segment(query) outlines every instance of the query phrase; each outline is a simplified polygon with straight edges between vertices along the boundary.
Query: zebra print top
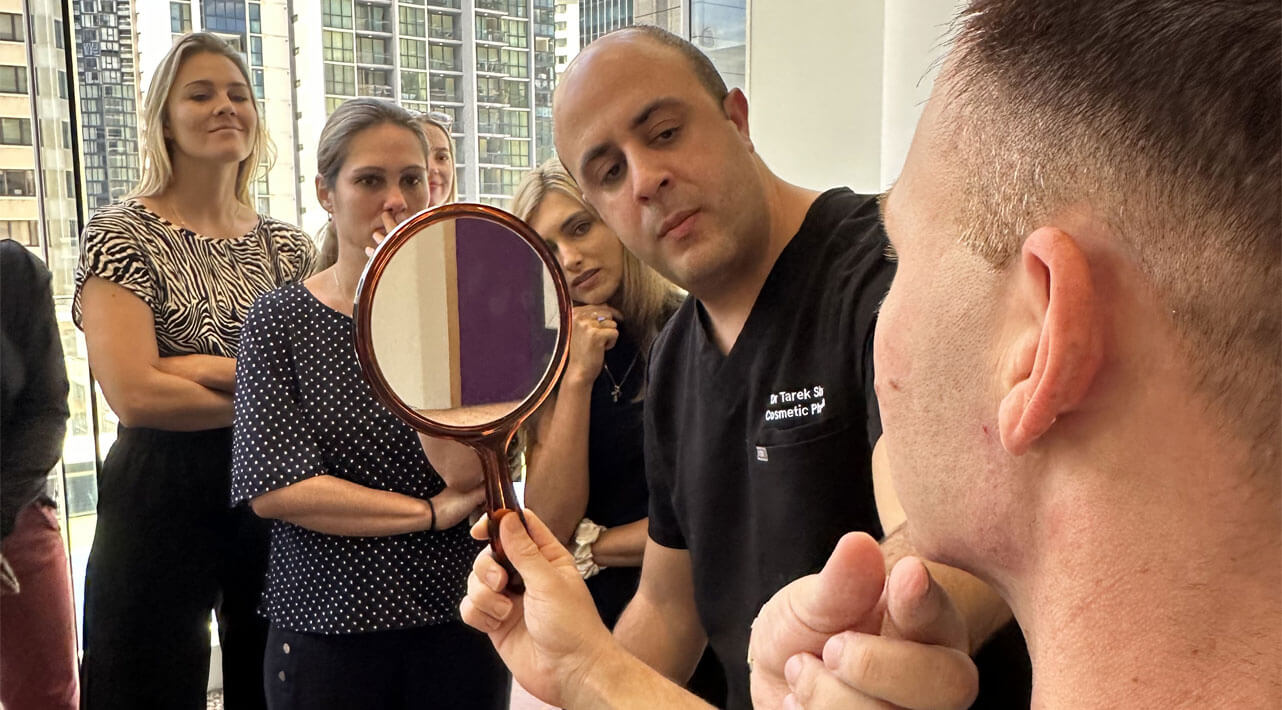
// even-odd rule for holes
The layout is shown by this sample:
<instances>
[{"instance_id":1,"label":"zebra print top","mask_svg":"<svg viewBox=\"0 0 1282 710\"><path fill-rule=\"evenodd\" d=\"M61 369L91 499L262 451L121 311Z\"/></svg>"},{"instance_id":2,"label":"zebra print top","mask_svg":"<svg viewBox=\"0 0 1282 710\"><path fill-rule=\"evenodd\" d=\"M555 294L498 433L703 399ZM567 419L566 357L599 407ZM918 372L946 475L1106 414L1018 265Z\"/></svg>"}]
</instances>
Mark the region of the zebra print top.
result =
<instances>
[{"instance_id":1,"label":"zebra print top","mask_svg":"<svg viewBox=\"0 0 1282 710\"><path fill-rule=\"evenodd\" d=\"M202 354L236 358L242 325L252 303L263 294L285 284L299 281L309 273L316 257L314 245L306 234L290 225L261 215L255 230L236 238L209 238L170 223L135 200L128 200L100 209L91 217L82 234L80 257L76 272L72 314L75 324L81 328L81 290L88 276L94 275L124 287L144 301L153 312L159 356Z\"/></svg>"}]
</instances>

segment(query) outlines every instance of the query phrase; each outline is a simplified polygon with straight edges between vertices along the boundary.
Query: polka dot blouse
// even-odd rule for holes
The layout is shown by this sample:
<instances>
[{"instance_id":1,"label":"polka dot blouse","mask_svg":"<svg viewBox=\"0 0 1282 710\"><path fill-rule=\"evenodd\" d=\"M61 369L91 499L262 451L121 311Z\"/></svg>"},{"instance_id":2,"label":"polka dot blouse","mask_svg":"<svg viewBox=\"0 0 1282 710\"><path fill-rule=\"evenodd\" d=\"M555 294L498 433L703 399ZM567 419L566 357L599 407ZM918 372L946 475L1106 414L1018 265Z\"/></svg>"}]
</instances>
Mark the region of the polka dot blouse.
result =
<instances>
[{"instance_id":1,"label":"polka dot blouse","mask_svg":"<svg viewBox=\"0 0 1282 710\"><path fill-rule=\"evenodd\" d=\"M353 319L320 303L302 284L293 284L265 294L251 308L243 328L236 377L232 486L233 504L323 473L367 486L427 499L444 488L444 482L431 468L413 430L380 405L362 376L353 346ZM354 633L421 626L456 620L468 571L481 545L469 537L465 523L449 530L380 537L351 537L328 535L274 519L272 526L269 574L261 608L275 627L293 631L328 634Z\"/></svg>"}]
</instances>

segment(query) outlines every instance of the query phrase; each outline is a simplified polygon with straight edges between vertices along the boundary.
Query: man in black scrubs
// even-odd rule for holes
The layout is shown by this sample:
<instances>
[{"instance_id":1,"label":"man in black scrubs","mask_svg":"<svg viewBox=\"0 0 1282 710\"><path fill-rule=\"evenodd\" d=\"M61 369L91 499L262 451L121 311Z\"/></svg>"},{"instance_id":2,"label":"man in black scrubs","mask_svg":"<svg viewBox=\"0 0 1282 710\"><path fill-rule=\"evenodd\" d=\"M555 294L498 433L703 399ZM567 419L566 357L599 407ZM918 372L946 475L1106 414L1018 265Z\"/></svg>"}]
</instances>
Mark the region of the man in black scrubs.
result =
<instances>
[{"instance_id":1,"label":"man in black scrubs","mask_svg":"<svg viewBox=\"0 0 1282 710\"><path fill-rule=\"evenodd\" d=\"M894 274L874 197L841 188L821 193L788 184L773 174L754 150L749 134L747 101L740 90L728 91L709 61L687 42L655 28L638 26L600 38L578 56L558 87L554 109L558 152L590 203L633 253L691 294L652 348L646 410L646 469L651 494L649 535L638 592L614 629L626 649L680 684L686 681L705 644L710 645L726 671L729 708L749 707L748 638L753 617L774 592L791 580L819 569L842 534L855 529L881 538L902 520L879 518L871 464L873 444L881 434L872 387L871 347L876 312ZM954 570L939 571L972 622L962 650L977 648L1008 617L1001 602L978 581ZM892 562L910 550L903 537L891 534L885 545ZM1027 676L1013 690L1027 702ZM965 685L950 689L964 699L975 691Z\"/></svg>"}]
</instances>

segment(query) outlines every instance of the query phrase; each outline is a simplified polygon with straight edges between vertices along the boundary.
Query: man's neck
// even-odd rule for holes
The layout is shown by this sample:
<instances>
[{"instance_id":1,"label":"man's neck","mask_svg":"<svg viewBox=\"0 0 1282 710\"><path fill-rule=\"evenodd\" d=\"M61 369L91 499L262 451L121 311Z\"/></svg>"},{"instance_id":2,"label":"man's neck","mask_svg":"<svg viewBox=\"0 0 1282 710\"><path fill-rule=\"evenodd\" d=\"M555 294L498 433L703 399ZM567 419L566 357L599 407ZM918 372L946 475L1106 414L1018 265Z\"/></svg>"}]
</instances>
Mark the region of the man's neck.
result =
<instances>
[{"instance_id":1,"label":"man's neck","mask_svg":"<svg viewBox=\"0 0 1282 710\"><path fill-rule=\"evenodd\" d=\"M1282 699L1282 514L1244 499L1239 507L1232 504L1239 491L1209 491L1202 497L1180 489L1190 479L1176 475L1169 483L1173 490L1147 491L1150 507L1119 516L1116 510L1089 515L1044 549L1054 550L1029 578L1034 584L1013 592L1012 605L1025 630L1035 670L1033 709L1136 707L1140 708L1279 707ZM1120 521L1119 525L1099 525L1104 520Z\"/></svg>"},{"instance_id":2,"label":"man's neck","mask_svg":"<svg viewBox=\"0 0 1282 710\"><path fill-rule=\"evenodd\" d=\"M766 252L753 262L754 267L732 279L722 288L698 297L708 317L709 336L721 353L726 354L733 348L754 306L761 289L783 250L797 233L810 208L821 193L792 185L768 173L767 186L767 203L769 207L770 229Z\"/></svg>"}]
</instances>

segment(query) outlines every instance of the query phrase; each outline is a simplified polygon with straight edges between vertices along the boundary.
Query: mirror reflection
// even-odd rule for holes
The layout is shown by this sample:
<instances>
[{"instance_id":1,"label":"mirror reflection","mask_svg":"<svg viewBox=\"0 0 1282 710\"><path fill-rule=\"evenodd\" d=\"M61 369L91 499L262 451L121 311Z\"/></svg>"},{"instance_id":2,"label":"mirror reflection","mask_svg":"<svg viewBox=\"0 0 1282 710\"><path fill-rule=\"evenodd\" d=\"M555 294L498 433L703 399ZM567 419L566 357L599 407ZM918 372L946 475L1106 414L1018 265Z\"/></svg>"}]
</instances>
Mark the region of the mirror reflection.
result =
<instances>
[{"instance_id":1,"label":"mirror reflection","mask_svg":"<svg viewBox=\"0 0 1282 710\"><path fill-rule=\"evenodd\" d=\"M511 414L533 392L552 363L560 328L560 316L553 278L539 255L527 242L505 226L486 220L469 217L437 221L421 229L402 245L387 265L373 295L370 330L375 357L390 388L405 404L435 422L452 427L483 426Z\"/></svg>"}]
</instances>

